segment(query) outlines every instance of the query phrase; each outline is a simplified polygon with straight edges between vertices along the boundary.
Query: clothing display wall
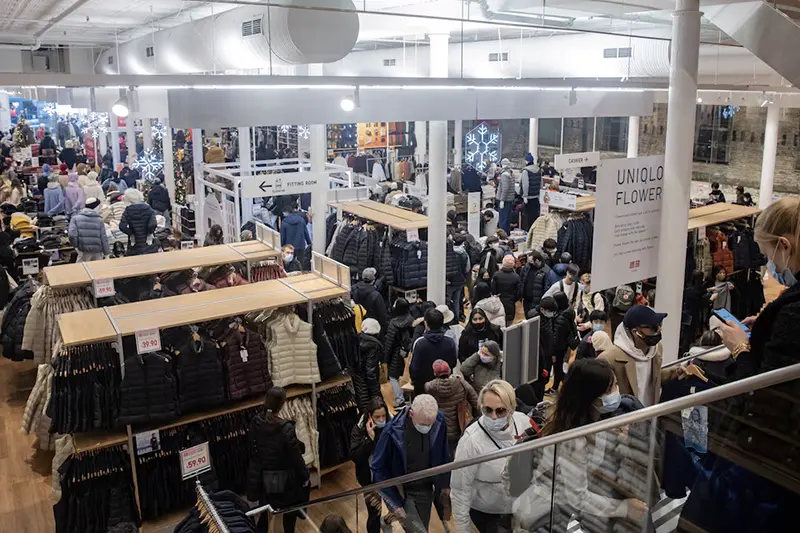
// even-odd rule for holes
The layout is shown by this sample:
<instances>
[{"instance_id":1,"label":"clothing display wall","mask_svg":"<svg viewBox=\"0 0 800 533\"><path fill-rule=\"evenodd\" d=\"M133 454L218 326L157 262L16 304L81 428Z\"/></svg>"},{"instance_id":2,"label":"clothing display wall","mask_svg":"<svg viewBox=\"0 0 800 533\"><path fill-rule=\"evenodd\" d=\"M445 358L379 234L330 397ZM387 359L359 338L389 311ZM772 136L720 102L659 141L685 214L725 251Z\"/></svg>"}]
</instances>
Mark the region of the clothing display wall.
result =
<instances>
[{"instance_id":1,"label":"clothing display wall","mask_svg":"<svg viewBox=\"0 0 800 533\"><path fill-rule=\"evenodd\" d=\"M569 216L557 233L557 257L566 252L571 254L573 263L577 264L581 272L590 272L591 270L593 239L593 224L586 214L582 213L569 214Z\"/></svg>"},{"instance_id":2,"label":"clothing display wall","mask_svg":"<svg viewBox=\"0 0 800 533\"><path fill-rule=\"evenodd\" d=\"M319 453L321 469L337 465L349 460L350 435L353 428L358 421L359 415L354 393L350 385L342 385L321 392L317 401L317 410L316 417L319 430Z\"/></svg>"}]
</instances>

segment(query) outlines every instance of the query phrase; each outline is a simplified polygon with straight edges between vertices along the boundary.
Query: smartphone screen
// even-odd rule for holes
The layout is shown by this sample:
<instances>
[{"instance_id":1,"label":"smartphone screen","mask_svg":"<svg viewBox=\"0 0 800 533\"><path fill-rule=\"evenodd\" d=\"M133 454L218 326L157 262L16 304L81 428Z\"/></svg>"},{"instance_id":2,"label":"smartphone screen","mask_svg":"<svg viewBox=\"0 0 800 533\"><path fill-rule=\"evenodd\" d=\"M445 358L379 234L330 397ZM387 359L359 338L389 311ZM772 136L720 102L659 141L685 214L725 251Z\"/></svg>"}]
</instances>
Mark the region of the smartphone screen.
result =
<instances>
[{"instance_id":1,"label":"smartphone screen","mask_svg":"<svg viewBox=\"0 0 800 533\"><path fill-rule=\"evenodd\" d=\"M751 332L748 327L741 322L725 308L719 309L713 310L713 314L725 322L729 321L734 323L738 325L746 332L749 338Z\"/></svg>"}]
</instances>

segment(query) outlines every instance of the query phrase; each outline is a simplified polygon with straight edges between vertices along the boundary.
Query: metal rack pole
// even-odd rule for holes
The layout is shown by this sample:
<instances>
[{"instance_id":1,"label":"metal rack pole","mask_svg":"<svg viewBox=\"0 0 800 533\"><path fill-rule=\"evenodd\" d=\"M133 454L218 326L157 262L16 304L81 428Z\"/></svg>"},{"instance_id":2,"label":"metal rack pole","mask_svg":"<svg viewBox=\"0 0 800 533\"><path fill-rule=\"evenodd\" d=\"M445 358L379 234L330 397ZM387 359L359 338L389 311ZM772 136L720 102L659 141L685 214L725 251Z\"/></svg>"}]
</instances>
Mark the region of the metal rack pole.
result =
<instances>
[{"instance_id":1,"label":"metal rack pole","mask_svg":"<svg viewBox=\"0 0 800 533\"><path fill-rule=\"evenodd\" d=\"M218 513L216 508L203 488L199 480L196 480L196 492L199 500L204 507L219 532L220 533L229 533L229 531Z\"/></svg>"}]
</instances>

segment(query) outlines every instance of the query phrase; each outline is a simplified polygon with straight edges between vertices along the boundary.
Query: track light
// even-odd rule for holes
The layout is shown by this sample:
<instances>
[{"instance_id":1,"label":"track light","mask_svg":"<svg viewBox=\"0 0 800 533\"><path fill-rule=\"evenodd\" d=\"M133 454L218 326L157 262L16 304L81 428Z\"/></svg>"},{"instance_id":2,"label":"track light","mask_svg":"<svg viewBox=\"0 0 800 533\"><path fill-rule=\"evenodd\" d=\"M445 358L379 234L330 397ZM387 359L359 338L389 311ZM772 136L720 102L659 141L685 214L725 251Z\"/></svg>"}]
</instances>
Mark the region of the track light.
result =
<instances>
[{"instance_id":1,"label":"track light","mask_svg":"<svg viewBox=\"0 0 800 533\"><path fill-rule=\"evenodd\" d=\"M703 101L701 97L697 97L696 101L697 103L698 104L702 104Z\"/></svg>"},{"instance_id":2,"label":"track light","mask_svg":"<svg viewBox=\"0 0 800 533\"><path fill-rule=\"evenodd\" d=\"M357 85L352 96L347 96L343 98L340 102L340 108L346 112L352 112L355 108L360 107L360 99L359 88Z\"/></svg>"},{"instance_id":3,"label":"track light","mask_svg":"<svg viewBox=\"0 0 800 533\"><path fill-rule=\"evenodd\" d=\"M118 101L113 104L112 108L112 112L116 115L123 118L129 116L129 105L127 97L123 95Z\"/></svg>"}]
</instances>

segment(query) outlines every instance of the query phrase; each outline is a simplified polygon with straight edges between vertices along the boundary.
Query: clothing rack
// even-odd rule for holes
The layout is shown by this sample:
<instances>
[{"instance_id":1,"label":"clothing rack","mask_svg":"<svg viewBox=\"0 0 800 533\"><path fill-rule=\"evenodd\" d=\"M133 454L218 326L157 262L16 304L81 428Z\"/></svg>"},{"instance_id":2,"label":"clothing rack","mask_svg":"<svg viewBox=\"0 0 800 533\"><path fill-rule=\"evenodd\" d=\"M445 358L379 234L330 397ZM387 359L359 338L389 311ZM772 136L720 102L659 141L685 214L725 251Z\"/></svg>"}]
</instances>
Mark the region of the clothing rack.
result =
<instances>
[{"instance_id":1,"label":"clothing rack","mask_svg":"<svg viewBox=\"0 0 800 533\"><path fill-rule=\"evenodd\" d=\"M197 506L205 522L208 522L209 530L210 533L230 533L221 517L219 515L216 508L206 492L203 488L200 481L196 481Z\"/></svg>"},{"instance_id":2,"label":"clothing rack","mask_svg":"<svg viewBox=\"0 0 800 533\"><path fill-rule=\"evenodd\" d=\"M404 231L416 229L423 229L428 227L428 217L405 209L384 204L371 200L358 200L356 201L335 202L329 203L329 206L347 213L382 224L396 230Z\"/></svg>"}]
</instances>

